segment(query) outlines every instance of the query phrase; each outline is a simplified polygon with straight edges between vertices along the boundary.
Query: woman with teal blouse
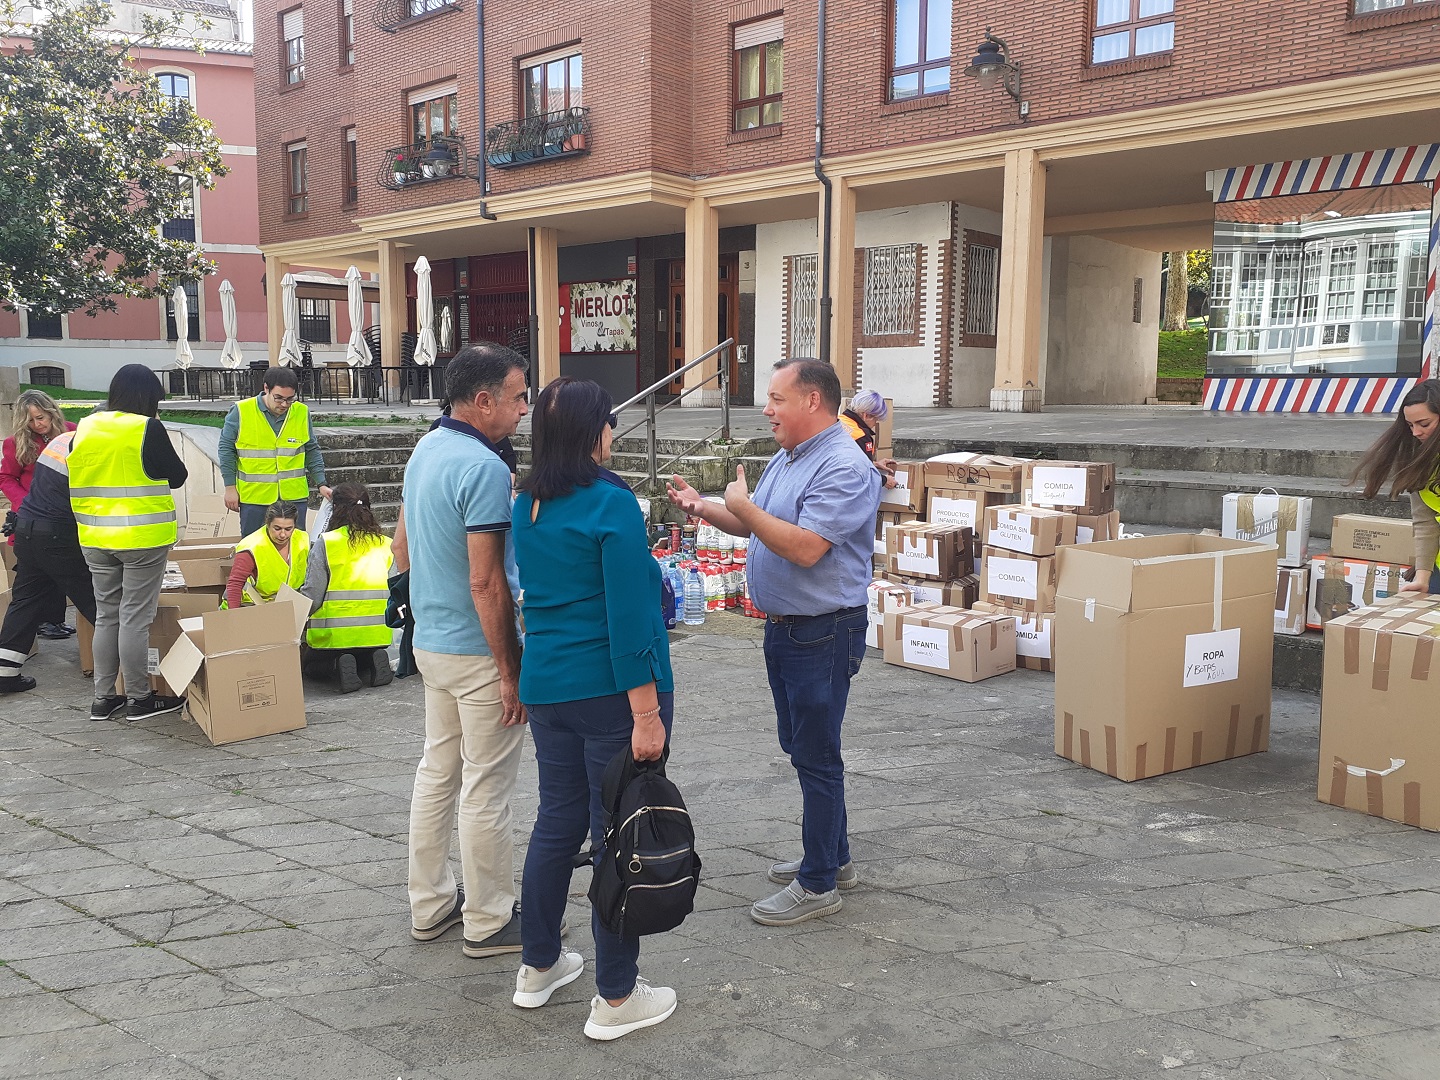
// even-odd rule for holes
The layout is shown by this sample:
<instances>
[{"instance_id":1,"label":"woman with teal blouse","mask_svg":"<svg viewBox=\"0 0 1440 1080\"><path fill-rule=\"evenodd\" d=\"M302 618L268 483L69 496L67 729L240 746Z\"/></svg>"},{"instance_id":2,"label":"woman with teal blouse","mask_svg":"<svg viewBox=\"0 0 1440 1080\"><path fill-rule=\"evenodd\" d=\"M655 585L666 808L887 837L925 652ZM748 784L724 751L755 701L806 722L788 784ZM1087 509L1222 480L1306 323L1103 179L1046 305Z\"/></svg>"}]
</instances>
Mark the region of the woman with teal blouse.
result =
<instances>
[{"instance_id":1,"label":"woman with teal blouse","mask_svg":"<svg viewBox=\"0 0 1440 1080\"><path fill-rule=\"evenodd\" d=\"M673 681L660 599L660 568L649 552L644 521L635 496L624 481L601 465L609 459L614 423L610 394L594 382L561 376L542 390L532 412L532 466L514 506L512 530L522 592L525 635L519 690L536 748L540 803L526 858L522 888L522 961L513 1002L521 1007L538 1007L584 971L582 955L561 948L561 927L576 852L582 849L587 830L597 854L603 841L602 776L609 761L629 746L636 760L658 760L668 739L672 719ZM638 978L639 938L622 938L606 930L592 912L597 988L584 1034L607 1041L666 1020L674 1011L677 996L669 987L652 987Z\"/></svg>"}]
</instances>

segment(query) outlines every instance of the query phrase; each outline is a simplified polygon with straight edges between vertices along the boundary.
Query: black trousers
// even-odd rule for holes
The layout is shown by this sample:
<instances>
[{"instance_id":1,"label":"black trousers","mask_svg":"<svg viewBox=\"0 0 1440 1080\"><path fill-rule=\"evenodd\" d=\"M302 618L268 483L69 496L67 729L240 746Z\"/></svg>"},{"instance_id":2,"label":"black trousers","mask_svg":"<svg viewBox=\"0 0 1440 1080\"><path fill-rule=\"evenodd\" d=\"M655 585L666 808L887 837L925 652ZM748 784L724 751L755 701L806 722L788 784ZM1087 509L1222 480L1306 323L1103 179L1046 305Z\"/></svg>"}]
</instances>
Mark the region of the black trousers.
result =
<instances>
[{"instance_id":1,"label":"black trousers","mask_svg":"<svg viewBox=\"0 0 1440 1080\"><path fill-rule=\"evenodd\" d=\"M68 597L80 615L94 624L96 608L92 579L72 523L22 522L17 525L15 536L16 569L10 605L0 630L0 677L16 674L33 646L37 629L42 622L53 621L55 596Z\"/></svg>"},{"instance_id":2,"label":"black trousers","mask_svg":"<svg viewBox=\"0 0 1440 1080\"><path fill-rule=\"evenodd\" d=\"M66 616L67 602L65 595L56 588L51 593L49 605L41 622L44 623L63 624Z\"/></svg>"}]
</instances>

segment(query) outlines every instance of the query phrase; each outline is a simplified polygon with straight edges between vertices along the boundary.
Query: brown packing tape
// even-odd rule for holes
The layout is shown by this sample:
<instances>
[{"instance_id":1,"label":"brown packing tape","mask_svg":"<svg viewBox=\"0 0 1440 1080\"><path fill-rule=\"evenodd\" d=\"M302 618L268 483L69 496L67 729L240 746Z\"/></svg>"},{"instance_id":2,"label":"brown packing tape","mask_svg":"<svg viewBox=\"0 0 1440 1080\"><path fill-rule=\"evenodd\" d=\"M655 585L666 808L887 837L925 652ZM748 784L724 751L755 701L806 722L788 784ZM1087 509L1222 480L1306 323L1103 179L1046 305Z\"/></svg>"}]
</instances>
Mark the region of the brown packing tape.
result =
<instances>
[{"instance_id":1,"label":"brown packing tape","mask_svg":"<svg viewBox=\"0 0 1440 1080\"><path fill-rule=\"evenodd\" d=\"M1420 825L1420 784L1416 782L1409 782L1403 785L1403 819L1406 824L1417 827Z\"/></svg>"},{"instance_id":2,"label":"brown packing tape","mask_svg":"<svg viewBox=\"0 0 1440 1080\"><path fill-rule=\"evenodd\" d=\"M1343 628L1344 638L1344 672L1348 675L1358 674L1359 666L1360 631L1357 627L1348 625Z\"/></svg>"},{"instance_id":3,"label":"brown packing tape","mask_svg":"<svg viewBox=\"0 0 1440 1080\"><path fill-rule=\"evenodd\" d=\"M1237 704L1232 707L1230 715L1225 756L1227 759L1235 757L1238 741L1240 717L1240 706Z\"/></svg>"},{"instance_id":4,"label":"brown packing tape","mask_svg":"<svg viewBox=\"0 0 1440 1080\"><path fill-rule=\"evenodd\" d=\"M1091 767L1090 737L1088 729L1082 728L1080 731L1080 758L1081 764L1088 768Z\"/></svg>"},{"instance_id":5,"label":"brown packing tape","mask_svg":"<svg viewBox=\"0 0 1440 1080\"><path fill-rule=\"evenodd\" d=\"M1376 634L1372 674L1372 689L1383 692L1388 690L1389 682L1391 649L1394 638L1391 634Z\"/></svg>"},{"instance_id":6,"label":"brown packing tape","mask_svg":"<svg viewBox=\"0 0 1440 1080\"><path fill-rule=\"evenodd\" d=\"M1283 615L1288 613L1290 590L1290 577L1282 572L1277 575L1277 586L1274 607L1274 611Z\"/></svg>"},{"instance_id":7,"label":"brown packing tape","mask_svg":"<svg viewBox=\"0 0 1440 1080\"><path fill-rule=\"evenodd\" d=\"M1375 564L1368 564L1365 575L1361 598L1361 603L1368 606L1374 603L1375 597L1377 569Z\"/></svg>"},{"instance_id":8,"label":"brown packing tape","mask_svg":"<svg viewBox=\"0 0 1440 1080\"><path fill-rule=\"evenodd\" d=\"M1252 735L1251 753L1258 753L1261 751L1264 732L1265 714L1260 714L1255 717Z\"/></svg>"},{"instance_id":9,"label":"brown packing tape","mask_svg":"<svg viewBox=\"0 0 1440 1080\"><path fill-rule=\"evenodd\" d=\"M1246 534L1252 533L1255 526L1254 501L1255 495L1242 494L1236 500L1236 522L1237 530Z\"/></svg>"},{"instance_id":10,"label":"brown packing tape","mask_svg":"<svg viewBox=\"0 0 1440 1080\"><path fill-rule=\"evenodd\" d=\"M1073 749L1074 721L1073 714L1066 712L1063 716L1063 735L1064 757L1073 760Z\"/></svg>"},{"instance_id":11,"label":"brown packing tape","mask_svg":"<svg viewBox=\"0 0 1440 1080\"><path fill-rule=\"evenodd\" d=\"M1374 771L1367 771L1365 776L1367 805L1367 812L1373 816L1384 817L1384 778L1378 773Z\"/></svg>"},{"instance_id":12,"label":"brown packing tape","mask_svg":"<svg viewBox=\"0 0 1440 1080\"><path fill-rule=\"evenodd\" d=\"M1329 802L1333 805L1340 806L1346 806L1348 770L1344 761L1337 757L1333 764Z\"/></svg>"},{"instance_id":13,"label":"brown packing tape","mask_svg":"<svg viewBox=\"0 0 1440 1080\"><path fill-rule=\"evenodd\" d=\"M1192 736L1192 764L1197 766L1203 763L1203 732L1200 730L1195 730Z\"/></svg>"},{"instance_id":14,"label":"brown packing tape","mask_svg":"<svg viewBox=\"0 0 1440 1080\"><path fill-rule=\"evenodd\" d=\"M990 621L990 642L989 647L991 652L998 650L998 631L999 621Z\"/></svg>"},{"instance_id":15,"label":"brown packing tape","mask_svg":"<svg viewBox=\"0 0 1440 1080\"><path fill-rule=\"evenodd\" d=\"M1105 725L1106 763L1106 773L1113 777L1118 776L1117 767L1117 735L1116 728L1112 725Z\"/></svg>"},{"instance_id":16,"label":"brown packing tape","mask_svg":"<svg viewBox=\"0 0 1440 1080\"><path fill-rule=\"evenodd\" d=\"M1279 504L1278 517L1278 532L1281 537L1295 531L1298 526L1299 506L1298 499L1291 497L1282 497Z\"/></svg>"},{"instance_id":17,"label":"brown packing tape","mask_svg":"<svg viewBox=\"0 0 1440 1080\"><path fill-rule=\"evenodd\" d=\"M1135 756L1135 775L1137 779L1144 778L1148 775L1146 768L1147 748L1148 744L1142 743L1137 746Z\"/></svg>"},{"instance_id":18,"label":"brown packing tape","mask_svg":"<svg viewBox=\"0 0 1440 1080\"><path fill-rule=\"evenodd\" d=\"M1166 728L1165 739L1165 747L1163 763L1163 771L1167 774L1175 770L1175 752L1177 736L1177 730L1174 726Z\"/></svg>"},{"instance_id":19,"label":"brown packing tape","mask_svg":"<svg viewBox=\"0 0 1440 1080\"><path fill-rule=\"evenodd\" d=\"M1412 680L1421 681L1427 681L1429 677L1434 646L1434 638L1424 637L1416 640L1414 657L1412 665L1411 676Z\"/></svg>"}]
</instances>

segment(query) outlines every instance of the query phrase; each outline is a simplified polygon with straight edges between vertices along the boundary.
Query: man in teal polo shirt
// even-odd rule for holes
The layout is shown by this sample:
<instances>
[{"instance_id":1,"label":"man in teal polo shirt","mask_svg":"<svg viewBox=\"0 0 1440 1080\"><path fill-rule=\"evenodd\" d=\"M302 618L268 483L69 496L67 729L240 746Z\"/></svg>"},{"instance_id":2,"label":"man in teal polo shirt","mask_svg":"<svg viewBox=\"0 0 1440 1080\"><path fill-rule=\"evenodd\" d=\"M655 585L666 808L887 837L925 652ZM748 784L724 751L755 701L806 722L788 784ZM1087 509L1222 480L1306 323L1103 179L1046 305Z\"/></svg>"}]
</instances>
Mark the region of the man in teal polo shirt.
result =
<instances>
[{"instance_id":1,"label":"man in teal polo shirt","mask_svg":"<svg viewBox=\"0 0 1440 1080\"><path fill-rule=\"evenodd\" d=\"M404 474L402 511L393 548L396 572L408 569L415 660L426 690L426 737L412 796L409 837L409 894L414 939L432 940L463 921L465 956L482 957L521 951L520 920L513 879L512 800L523 743L524 714L518 695L520 649L516 625L517 574L511 536L511 475L493 445L512 434L527 411L526 360L503 346L487 343L464 348L446 368L446 382L453 412L419 441ZM462 885L458 887L448 857L458 807Z\"/></svg>"}]
</instances>

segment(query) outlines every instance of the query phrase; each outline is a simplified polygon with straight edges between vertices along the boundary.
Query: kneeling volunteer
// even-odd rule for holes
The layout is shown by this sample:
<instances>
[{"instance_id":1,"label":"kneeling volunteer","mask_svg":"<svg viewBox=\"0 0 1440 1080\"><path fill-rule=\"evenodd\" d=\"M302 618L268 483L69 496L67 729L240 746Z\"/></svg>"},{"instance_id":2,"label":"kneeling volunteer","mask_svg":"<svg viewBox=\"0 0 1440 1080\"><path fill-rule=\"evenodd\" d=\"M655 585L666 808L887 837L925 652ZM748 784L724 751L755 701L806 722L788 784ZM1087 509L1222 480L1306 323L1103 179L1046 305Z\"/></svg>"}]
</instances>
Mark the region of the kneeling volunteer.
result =
<instances>
[{"instance_id":1,"label":"kneeling volunteer","mask_svg":"<svg viewBox=\"0 0 1440 1080\"><path fill-rule=\"evenodd\" d=\"M369 494L364 485L348 482L334 487L332 525L310 549L303 592L311 602L311 618L305 635L309 650L304 667L311 676L335 678L342 694L362 688L362 671L371 686L385 685L394 678L387 651L394 634L384 621L389 592L388 577L393 560L390 541L371 511Z\"/></svg>"},{"instance_id":2,"label":"kneeling volunteer","mask_svg":"<svg viewBox=\"0 0 1440 1080\"><path fill-rule=\"evenodd\" d=\"M300 590L305 582L310 547L309 536L302 530L296 531L298 509L294 503L275 502L265 510L264 526L241 540L234 548L235 556L226 589L225 606L231 609L253 603L252 594L264 604L273 601L282 584Z\"/></svg>"}]
</instances>

